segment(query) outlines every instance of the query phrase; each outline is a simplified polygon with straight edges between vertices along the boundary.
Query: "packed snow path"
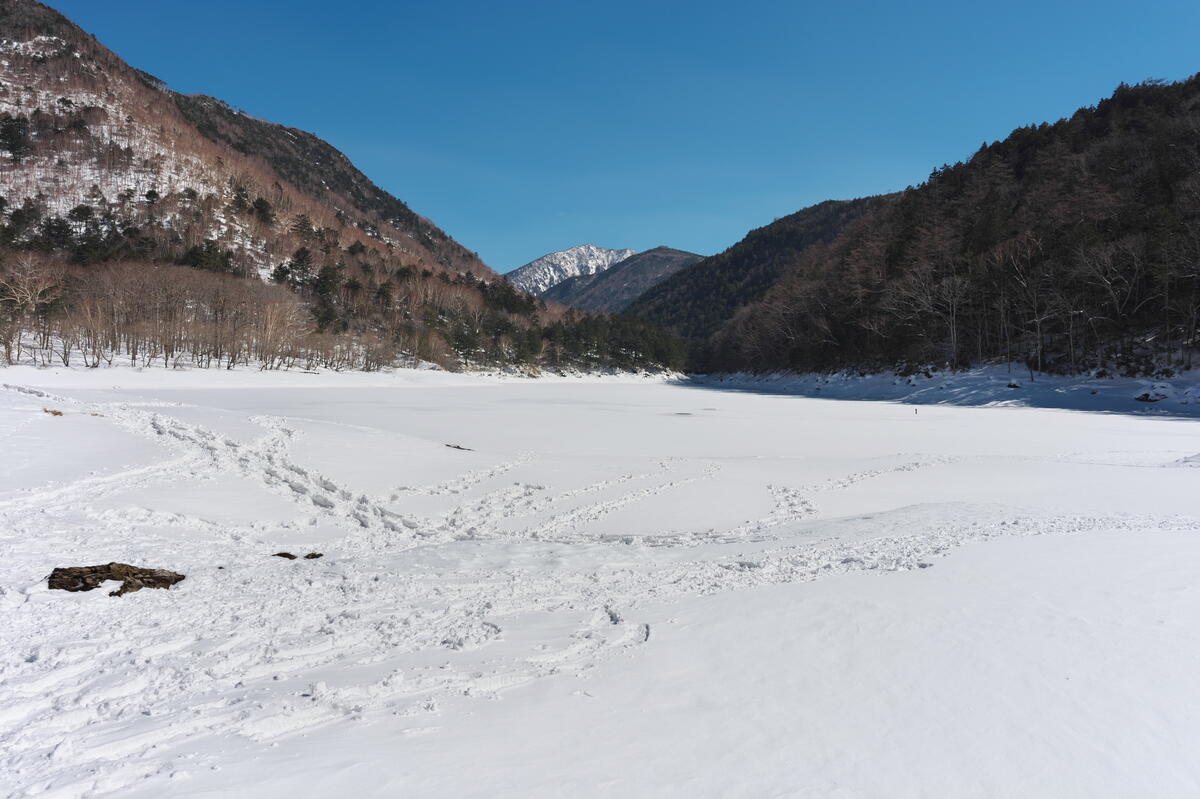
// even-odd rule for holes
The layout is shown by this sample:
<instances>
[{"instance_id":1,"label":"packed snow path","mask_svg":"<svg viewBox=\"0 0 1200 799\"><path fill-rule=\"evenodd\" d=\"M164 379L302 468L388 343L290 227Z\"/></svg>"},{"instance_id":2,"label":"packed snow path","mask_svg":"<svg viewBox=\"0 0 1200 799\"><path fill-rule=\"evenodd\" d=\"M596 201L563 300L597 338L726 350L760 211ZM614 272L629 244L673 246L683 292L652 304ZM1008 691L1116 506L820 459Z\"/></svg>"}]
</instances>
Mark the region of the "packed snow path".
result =
<instances>
[{"instance_id":1,"label":"packed snow path","mask_svg":"<svg viewBox=\"0 0 1200 799\"><path fill-rule=\"evenodd\" d=\"M1197 703L1200 536L1200 425L1193 421L1008 408L959 409L762 396L647 381L525 381L415 373L374 376L8 370L0 373L0 613L0 796L323 795L731 795L962 796L1049 795L1187 794L1200 789L1200 719L1185 711ZM179 586L123 596L48 591L44 578L53 567L119 561L186 573ZM271 558L278 550L325 553L319 561Z\"/></svg>"}]
</instances>

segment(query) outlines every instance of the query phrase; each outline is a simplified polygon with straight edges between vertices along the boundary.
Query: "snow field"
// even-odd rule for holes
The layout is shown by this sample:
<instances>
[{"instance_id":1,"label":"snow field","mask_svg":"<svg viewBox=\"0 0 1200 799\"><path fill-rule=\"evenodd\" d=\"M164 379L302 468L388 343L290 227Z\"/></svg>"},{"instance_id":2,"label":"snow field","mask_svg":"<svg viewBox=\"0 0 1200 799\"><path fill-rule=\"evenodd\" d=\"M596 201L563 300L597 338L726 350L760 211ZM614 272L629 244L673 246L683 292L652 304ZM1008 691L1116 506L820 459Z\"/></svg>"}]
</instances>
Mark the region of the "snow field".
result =
<instances>
[{"instance_id":1,"label":"snow field","mask_svg":"<svg viewBox=\"0 0 1200 799\"><path fill-rule=\"evenodd\" d=\"M16 796L274 796L278 795L593 796L1182 796L1199 791L1197 682L1197 470L1200 430L1193 421L1012 408L924 407L758 395L640 379L530 381L440 374L334 375L8 369L0 377L0 613L0 794ZM181 571L188 579L169 591L144 590L121 598L47 590L50 568L114 560ZM278 550L325 553L319 561L273 559Z\"/></svg>"}]
</instances>

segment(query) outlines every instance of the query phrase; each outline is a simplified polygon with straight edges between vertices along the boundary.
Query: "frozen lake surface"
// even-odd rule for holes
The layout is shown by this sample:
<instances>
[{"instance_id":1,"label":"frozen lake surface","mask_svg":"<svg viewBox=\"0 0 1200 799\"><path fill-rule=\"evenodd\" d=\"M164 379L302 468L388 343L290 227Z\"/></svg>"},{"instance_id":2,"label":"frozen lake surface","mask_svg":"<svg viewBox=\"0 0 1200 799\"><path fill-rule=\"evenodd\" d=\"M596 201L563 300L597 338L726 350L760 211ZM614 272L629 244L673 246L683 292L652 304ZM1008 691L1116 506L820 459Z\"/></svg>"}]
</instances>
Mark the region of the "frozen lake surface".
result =
<instances>
[{"instance_id":1,"label":"frozen lake surface","mask_svg":"<svg viewBox=\"0 0 1200 799\"><path fill-rule=\"evenodd\" d=\"M645 379L522 380L423 372L374 375L36 370L0 370L0 796L157 797L631 796L1004 797L1197 796L1200 783L1200 425L1195 420L1010 407L949 407L775 396ZM170 569L188 576L170 591L64 593L46 588L51 568L115 562ZM274 558L277 551L324 553L320 560Z\"/></svg>"}]
</instances>

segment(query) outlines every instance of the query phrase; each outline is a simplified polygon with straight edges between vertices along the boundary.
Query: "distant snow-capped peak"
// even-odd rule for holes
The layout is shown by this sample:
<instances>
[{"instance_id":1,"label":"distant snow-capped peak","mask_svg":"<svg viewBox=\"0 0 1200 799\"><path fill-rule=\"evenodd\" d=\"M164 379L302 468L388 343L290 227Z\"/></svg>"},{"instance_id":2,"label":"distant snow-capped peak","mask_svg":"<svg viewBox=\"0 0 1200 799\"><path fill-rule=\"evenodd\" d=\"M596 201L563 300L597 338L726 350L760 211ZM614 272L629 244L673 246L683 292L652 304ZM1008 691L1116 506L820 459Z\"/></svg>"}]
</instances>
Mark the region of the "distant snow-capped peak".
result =
<instances>
[{"instance_id":1,"label":"distant snow-capped peak","mask_svg":"<svg viewBox=\"0 0 1200 799\"><path fill-rule=\"evenodd\" d=\"M637 253L632 249L610 249L587 244L548 254L510 272L505 276L516 288L538 296L564 280L581 275L592 275L605 270Z\"/></svg>"}]
</instances>

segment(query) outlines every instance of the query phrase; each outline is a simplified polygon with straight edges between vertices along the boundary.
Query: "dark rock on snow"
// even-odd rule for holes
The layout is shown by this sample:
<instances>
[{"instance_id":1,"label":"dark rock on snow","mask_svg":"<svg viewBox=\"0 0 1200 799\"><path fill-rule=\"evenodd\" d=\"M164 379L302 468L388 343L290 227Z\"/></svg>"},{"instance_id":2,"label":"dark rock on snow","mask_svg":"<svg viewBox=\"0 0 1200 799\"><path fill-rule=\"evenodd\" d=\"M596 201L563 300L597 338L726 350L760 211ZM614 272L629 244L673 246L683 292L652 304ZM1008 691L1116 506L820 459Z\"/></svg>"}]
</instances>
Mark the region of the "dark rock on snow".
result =
<instances>
[{"instance_id":1,"label":"dark rock on snow","mask_svg":"<svg viewBox=\"0 0 1200 799\"><path fill-rule=\"evenodd\" d=\"M127 564L113 562L104 565L77 567L62 567L54 569L48 579L49 588L74 592L94 590L107 580L116 580L122 583L118 590L110 592L109 596L118 596L137 591L144 587L159 588L167 588L185 579L184 575L161 569L152 569L137 567Z\"/></svg>"}]
</instances>

